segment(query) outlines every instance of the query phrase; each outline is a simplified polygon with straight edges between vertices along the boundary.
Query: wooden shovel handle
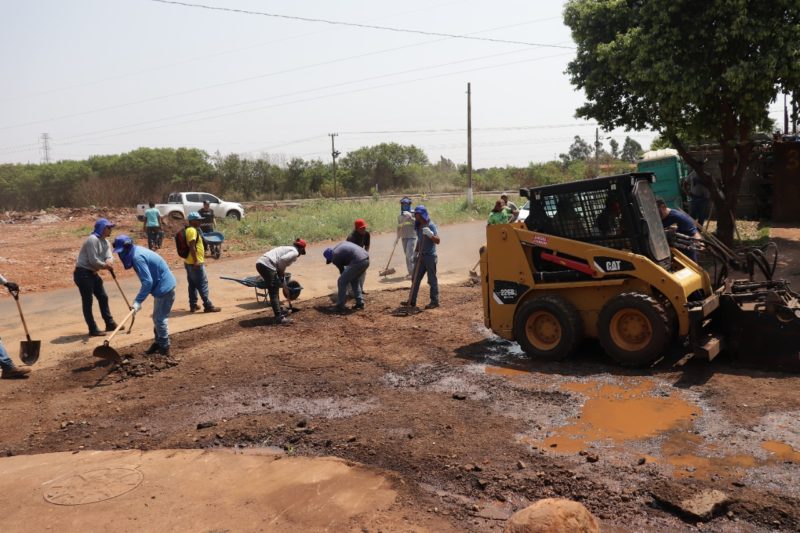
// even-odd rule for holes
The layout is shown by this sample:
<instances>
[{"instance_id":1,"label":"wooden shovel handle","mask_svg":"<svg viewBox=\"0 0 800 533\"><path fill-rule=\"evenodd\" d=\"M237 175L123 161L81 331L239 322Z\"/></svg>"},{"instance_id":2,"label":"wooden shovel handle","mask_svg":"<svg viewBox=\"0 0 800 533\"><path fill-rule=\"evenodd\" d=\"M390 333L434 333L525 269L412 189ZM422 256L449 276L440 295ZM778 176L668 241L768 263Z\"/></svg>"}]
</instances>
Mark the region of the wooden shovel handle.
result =
<instances>
[{"instance_id":1,"label":"wooden shovel handle","mask_svg":"<svg viewBox=\"0 0 800 533\"><path fill-rule=\"evenodd\" d=\"M110 343L110 342L113 338L124 325L127 320L135 314L135 310L132 308L129 312L117 326L116 328L106 341L106 343Z\"/></svg>"},{"instance_id":2,"label":"wooden shovel handle","mask_svg":"<svg viewBox=\"0 0 800 533\"><path fill-rule=\"evenodd\" d=\"M21 320L22 321L27 340L31 342L31 337L30 337L25 319L19 301L19 296L18 291L9 291L13 297L16 303Z\"/></svg>"}]
</instances>

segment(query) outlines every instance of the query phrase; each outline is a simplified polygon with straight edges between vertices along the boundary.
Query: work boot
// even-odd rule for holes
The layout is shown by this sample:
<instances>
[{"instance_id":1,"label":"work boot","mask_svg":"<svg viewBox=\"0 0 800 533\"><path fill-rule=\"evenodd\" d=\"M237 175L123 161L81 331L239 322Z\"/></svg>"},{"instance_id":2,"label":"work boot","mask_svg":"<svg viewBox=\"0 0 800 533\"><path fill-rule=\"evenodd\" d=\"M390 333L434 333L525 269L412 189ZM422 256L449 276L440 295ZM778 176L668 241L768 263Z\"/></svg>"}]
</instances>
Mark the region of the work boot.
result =
<instances>
[{"instance_id":1,"label":"work boot","mask_svg":"<svg viewBox=\"0 0 800 533\"><path fill-rule=\"evenodd\" d=\"M159 346L157 350L159 354L166 357L170 356L170 346L163 347Z\"/></svg>"},{"instance_id":2,"label":"work boot","mask_svg":"<svg viewBox=\"0 0 800 533\"><path fill-rule=\"evenodd\" d=\"M357 302L353 307L354 310L363 310L365 307L365 303L363 302Z\"/></svg>"},{"instance_id":3,"label":"work boot","mask_svg":"<svg viewBox=\"0 0 800 533\"><path fill-rule=\"evenodd\" d=\"M150 346L145 352L146 355L150 355L154 354L159 351L160 347L158 343L157 342L153 342Z\"/></svg>"},{"instance_id":4,"label":"work boot","mask_svg":"<svg viewBox=\"0 0 800 533\"><path fill-rule=\"evenodd\" d=\"M415 302L403 301L400 304L401 306L406 307L416 307L416 303Z\"/></svg>"},{"instance_id":5,"label":"work boot","mask_svg":"<svg viewBox=\"0 0 800 533\"><path fill-rule=\"evenodd\" d=\"M200 309L200 307L199 306L194 304L190 304L189 312L192 313L194 313Z\"/></svg>"},{"instance_id":6,"label":"work boot","mask_svg":"<svg viewBox=\"0 0 800 533\"><path fill-rule=\"evenodd\" d=\"M335 307L335 312L339 314L344 314L347 312L347 308L343 305L338 305L338 303Z\"/></svg>"},{"instance_id":7,"label":"work boot","mask_svg":"<svg viewBox=\"0 0 800 533\"><path fill-rule=\"evenodd\" d=\"M3 367L1 379L22 379L27 378L31 371L27 368L7 367Z\"/></svg>"},{"instance_id":8,"label":"work boot","mask_svg":"<svg viewBox=\"0 0 800 533\"><path fill-rule=\"evenodd\" d=\"M287 317L282 315L283 316L276 317L275 322L276 325L289 325L293 323L293 320Z\"/></svg>"},{"instance_id":9,"label":"work boot","mask_svg":"<svg viewBox=\"0 0 800 533\"><path fill-rule=\"evenodd\" d=\"M114 331L118 326L116 322L112 320L112 321L106 323L106 326L105 331L110 332Z\"/></svg>"},{"instance_id":10,"label":"work boot","mask_svg":"<svg viewBox=\"0 0 800 533\"><path fill-rule=\"evenodd\" d=\"M220 312L221 310L221 308L215 306L211 306L209 307L205 307L204 310L205 313L211 313Z\"/></svg>"},{"instance_id":11,"label":"work boot","mask_svg":"<svg viewBox=\"0 0 800 533\"><path fill-rule=\"evenodd\" d=\"M107 334L105 332L98 330L93 330L95 331L91 331L87 334L91 337L103 337Z\"/></svg>"},{"instance_id":12,"label":"work boot","mask_svg":"<svg viewBox=\"0 0 800 533\"><path fill-rule=\"evenodd\" d=\"M434 309L439 307L439 303L437 302L432 302L425 306L425 309Z\"/></svg>"}]
</instances>

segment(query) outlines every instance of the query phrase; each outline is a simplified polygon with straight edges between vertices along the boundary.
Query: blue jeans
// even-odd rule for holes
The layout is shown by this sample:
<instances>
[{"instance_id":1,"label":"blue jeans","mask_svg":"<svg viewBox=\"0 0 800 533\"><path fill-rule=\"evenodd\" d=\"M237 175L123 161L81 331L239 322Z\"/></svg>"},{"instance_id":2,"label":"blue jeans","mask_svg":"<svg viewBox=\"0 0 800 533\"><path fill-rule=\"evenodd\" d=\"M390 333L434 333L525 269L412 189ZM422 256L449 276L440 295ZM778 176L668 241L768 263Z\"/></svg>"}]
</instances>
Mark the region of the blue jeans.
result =
<instances>
[{"instance_id":1,"label":"blue jeans","mask_svg":"<svg viewBox=\"0 0 800 533\"><path fill-rule=\"evenodd\" d=\"M402 244L406 262L407 271L409 276L413 276L414 270L414 263L416 242L416 238L415 237L411 238L402 238Z\"/></svg>"},{"instance_id":2,"label":"blue jeans","mask_svg":"<svg viewBox=\"0 0 800 533\"><path fill-rule=\"evenodd\" d=\"M702 226L708 217L710 210L710 199L700 196L690 196L690 216L696 220Z\"/></svg>"},{"instance_id":3,"label":"blue jeans","mask_svg":"<svg viewBox=\"0 0 800 533\"><path fill-rule=\"evenodd\" d=\"M363 304L363 295L359 281L361 277L366 271L369 266L369 260L367 259L346 266L339 277L337 283L338 289L337 306L344 307L346 299L347 286L350 285L357 304Z\"/></svg>"},{"instance_id":4,"label":"blue jeans","mask_svg":"<svg viewBox=\"0 0 800 533\"><path fill-rule=\"evenodd\" d=\"M0 341L0 368L7 369L13 369L14 365L7 352L1 340Z\"/></svg>"},{"instance_id":5,"label":"blue jeans","mask_svg":"<svg viewBox=\"0 0 800 533\"><path fill-rule=\"evenodd\" d=\"M108 297L104 289L103 281L99 274L92 271L81 268L76 268L73 275L74 282L78 286L82 301L82 307L84 318L90 332L99 331L93 316L93 297L97 299L99 305L102 318L107 326L112 325L114 321L109 308Z\"/></svg>"},{"instance_id":6,"label":"blue jeans","mask_svg":"<svg viewBox=\"0 0 800 533\"><path fill-rule=\"evenodd\" d=\"M151 251L162 247L164 233L160 227L147 227L146 230L148 241L148 247Z\"/></svg>"},{"instance_id":7,"label":"blue jeans","mask_svg":"<svg viewBox=\"0 0 800 533\"><path fill-rule=\"evenodd\" d=\"M162 348L168 348L170 344L167 322L175 299L175 291L174 289L162 297L154 298L153 318L154 326L155 342Z\"/></svg>"},{"instance_id":8,"label":"blue jeans","mask_svg":"<svg viewBox=\"0 0 800 533\"><path fill-rule=\"evenodd\" d=\"M428 283L430 286L430 299L431 303L438 304L439 299L439 295L437 273L437 255L420 255L421 262L418 269L416 279L412 281L413 285L413 290L409 304L412 306L416 305L417 297L421 282L426 272L428 276Z\"/></svg>"},{"instance_id":9,"label":"blue jeans","mask_svg":"<svg viewBox=\"0 0 800 533\"><path fill-rule=\"evenodd\" d=\"M197 307L198 297L198 292L203 302L205 308L210 308L214 306L209 297L209 290L207 277L204 264L201 264L198 268L194 265L185 264L185 268L187 273L189 301L191 307Z\"/></svg>"}]
</instances>

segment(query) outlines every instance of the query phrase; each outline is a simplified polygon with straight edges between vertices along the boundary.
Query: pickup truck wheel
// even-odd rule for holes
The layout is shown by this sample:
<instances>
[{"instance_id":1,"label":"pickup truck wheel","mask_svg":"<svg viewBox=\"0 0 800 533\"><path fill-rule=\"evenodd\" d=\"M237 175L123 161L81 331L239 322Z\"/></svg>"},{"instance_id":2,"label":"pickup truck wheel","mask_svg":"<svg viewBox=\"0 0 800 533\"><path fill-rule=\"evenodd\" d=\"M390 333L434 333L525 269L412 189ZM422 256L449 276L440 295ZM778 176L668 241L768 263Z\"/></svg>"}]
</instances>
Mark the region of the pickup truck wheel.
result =
<instances>
[{"instance_id":1,"label":"pickup truck wheel","mask_svg":"<svg viewBox=\"0 0 800 533\"><path fill-rule=\"evenodd\" d=\"M234 220L238 220L237 221L241 219L241 215L238 211L234 210L231 210L226 213L226 218Z\"/></svg>"},{"instance_id":2,"label":"pickup truck wheel","mask_svg":"<svg viewBox=\"0 0 800 533\"><path fill-rule=\"evenodd\" d=\"M557 296L541 296L524 303L517 311L514 322L514 337L527 354L533 358L547 360L561 360L574 353L583 336L580 316L570 302Z\"/></svg>"},{"instance_id":3,"label":"pickup truck wheel","mask_svg":"<svg viewBox=\"0 0 800 533\"><path fill-rule=\"evenodd\" d=\"M182 212L178 211L174 211L169 214L169 218L176 220L182 220L184 219L184 215Z\"/></svg>"}]
</instances>

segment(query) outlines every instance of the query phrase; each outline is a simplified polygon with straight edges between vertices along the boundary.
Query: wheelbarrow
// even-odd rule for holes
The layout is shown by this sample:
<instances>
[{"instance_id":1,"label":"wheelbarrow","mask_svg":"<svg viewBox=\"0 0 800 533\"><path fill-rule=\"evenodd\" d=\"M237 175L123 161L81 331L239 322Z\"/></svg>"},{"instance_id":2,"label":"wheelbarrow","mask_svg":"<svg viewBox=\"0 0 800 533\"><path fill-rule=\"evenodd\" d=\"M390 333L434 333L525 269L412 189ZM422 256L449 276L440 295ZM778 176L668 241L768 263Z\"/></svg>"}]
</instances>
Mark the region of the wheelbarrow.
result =
<instances>
[{"instance_id":1,"label":"wheelbarrow","mask_svg":"<svg viewBox=\"0 0 800 533\"><path fill-rule=\"evenodd\" d=\"M257 303L271 304L267 283L261 276L257 275L244 278L238 278L222 276L219 279L234 281L240 284L254 289ZM285 282L282 289L284 297L289 301L289 311L295 312L291 302L299 297L303 287L296 281L291 280L291 274L285 273Z\"/></svg>"},{"instance_id":2,"label":"wheelbarrow","mask_svg":"<svg viewBox=\"0 0 800 533\"><path fill-rule=\"evenodd\" d=\"M210 254L216 259L220 259L222 248L222 244L224 241L224 236L221 232L212 231L208 232L204 232L203 237L208 246Z\"/></svg>"}]
</instances>

